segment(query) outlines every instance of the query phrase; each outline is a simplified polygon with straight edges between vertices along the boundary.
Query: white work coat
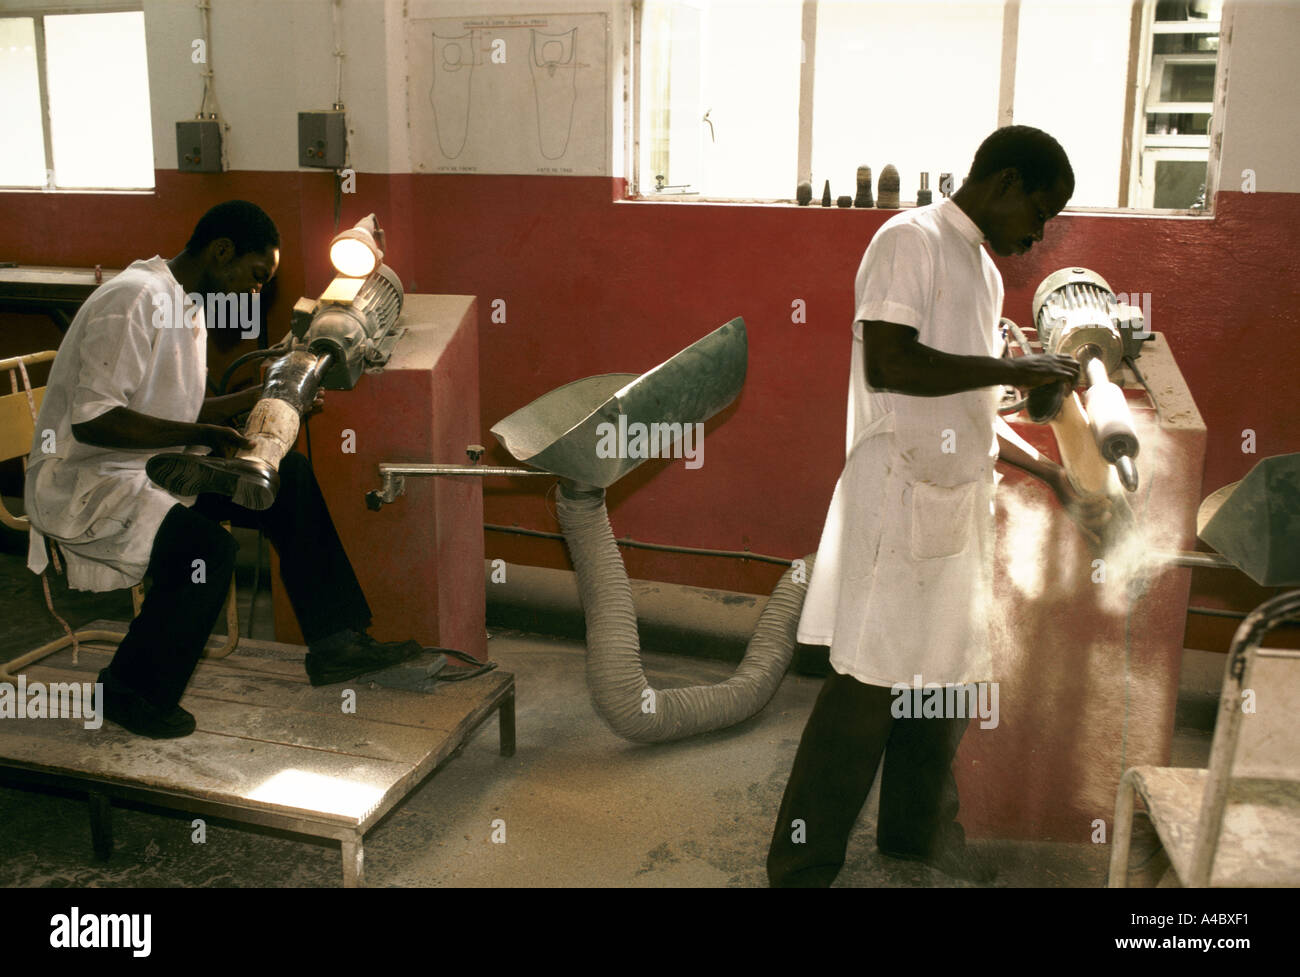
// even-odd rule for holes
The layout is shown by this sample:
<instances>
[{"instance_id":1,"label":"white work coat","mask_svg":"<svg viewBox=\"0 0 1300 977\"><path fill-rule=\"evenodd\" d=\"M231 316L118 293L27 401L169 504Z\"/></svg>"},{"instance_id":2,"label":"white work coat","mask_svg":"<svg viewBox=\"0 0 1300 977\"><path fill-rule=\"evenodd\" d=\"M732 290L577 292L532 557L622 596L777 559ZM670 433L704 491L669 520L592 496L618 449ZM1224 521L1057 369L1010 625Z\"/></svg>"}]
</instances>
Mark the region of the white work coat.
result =
<instances>
[{"instance_id":1,"label":"white work coat","mask_svg":"<svg viewBox=\"0 0 1300 977\"><path fill-rule=\"evenodd\" d=\"M861 323L880 319L916 328L921 344L954 354L997 356L998 325L1003 297L1002 278L981 245L983 233L950 198L938 204L904 212L888 220L872 239L858 270L848 411L846 464L833 494L797 634L801 642L830 645L833 668L870 685L921 684L958 684L991 680L987 621L992 594L994 464L998 451L994 428L999 391L989 387L942 397L919 397L877 391L867 386Z\"/></svg>"},{"instance_id":2,"label":"white work coat","mask_svg":"<svg viewBox=\"0 0 1300 977\"><path fill-rule=\"evenodd\" d=\"M134 450L95 447L75 440L71 428L120 406L165 420L195 422L205 396L207 338L201 304L188 315L176 313L182 290L162 257L138 261L91 293L72 322L54 361L38 418L25 481L25 506L31 525L28 567L39 574L47 564L45 537L57 541L66 557L69 587L97 592L135 585L143 579L158 528L174 504L193 505L194 498L173 495L150 481L144 468L148 458L164 449Z\"/></svg>"}]
</instances>

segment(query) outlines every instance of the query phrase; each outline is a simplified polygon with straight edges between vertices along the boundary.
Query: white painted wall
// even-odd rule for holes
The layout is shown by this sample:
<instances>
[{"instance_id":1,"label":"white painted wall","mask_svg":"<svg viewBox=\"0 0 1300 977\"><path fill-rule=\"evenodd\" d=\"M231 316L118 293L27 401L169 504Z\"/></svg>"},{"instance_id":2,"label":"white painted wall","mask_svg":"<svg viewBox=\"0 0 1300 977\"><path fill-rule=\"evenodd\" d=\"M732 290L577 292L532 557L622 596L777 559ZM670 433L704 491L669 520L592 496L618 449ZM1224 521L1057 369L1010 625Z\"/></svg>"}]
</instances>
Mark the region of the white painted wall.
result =
<instances>
[{"instance_id":1,"label":"white painted wall","mask_svg":"<svg viewBox=\"0 0 1300 977\"><path fill-rule=\"evenodd\" d=\"M1232 33L1228 43L1228 71L1219 190L1242 190L1243 170L1254 169L1257 192L1300 192L1300 54L1300 2L1296 0L1230 0Z\"/></svg>"},{"instance_id":2,"label":"white painted wall","mask_svg":"<svg viewBox=\"0 0 1300 977\"><path fill-rule=\"evenodd\" d=\"M334 100L336 73L333 51L332 0L212 0L211 55L221 113L232 129L226 134L228 168L236 170L292 170L297 168L297 112L330 107ZM615 0L567 0L544 2L460 0L342 0L341 17L344 58L343 100L348 110L350 165L359 172L410 172L406 93L406 19L495 13L600 12L610 14L612 44L610 74L615 96L611 100L610 130L620 137L609 149L611 173L622 174L623 83L625 19L623 5ZM190 63L191 42L199 35L200 18L195 4L181 0L144 0L148 38L155 147L158 168L176 166L174 123L195 114L203 89L198 67Z\"/></svg>"},{"instance_id":3,"label":"white painted wall","mask_svg":"<svg viewBox=\"0 0 1300 977\"><path fill-rule=\"evenodd\" d=\"M617 176L625 175L624 131L625 121L624 72L629 54L627 47L630 36L628 21L629 4L615 0L407 0L403 5L407 19L453 18L469 16L571 14L604 13L608 16L609 38L607 69L610 92L607 131L613 135L606 150L605 172ZM401 94L401 105L394 104L394 110L406 114L405 94Z\"/></svg>"},{"instance_id":4,"label":"white painted wall","mask_svg":"<svg viewBox=\"0 0 1300 977\"><path fill-rule=\"evenodd\" d=\"M229 170L291 170L297 168L297 112L330 108L336 96L336 71L333 50L332 0L212 0L210 58L220 112L231 128L224 135ZM387 58L388 18L394 5L382 0L344 0L341 10L342 45L344 50L343 99L348 111L350 165L361 172L405 171L405 154L394 156L389 133L395 117L389 106L401 100L390 97L391 74ZM191 62L192 44L201 34L197 5L181 0L144 0L157 167L176 167L175 121L195 116L203 92L199 66Z\"/></svg>"}]
</instances>

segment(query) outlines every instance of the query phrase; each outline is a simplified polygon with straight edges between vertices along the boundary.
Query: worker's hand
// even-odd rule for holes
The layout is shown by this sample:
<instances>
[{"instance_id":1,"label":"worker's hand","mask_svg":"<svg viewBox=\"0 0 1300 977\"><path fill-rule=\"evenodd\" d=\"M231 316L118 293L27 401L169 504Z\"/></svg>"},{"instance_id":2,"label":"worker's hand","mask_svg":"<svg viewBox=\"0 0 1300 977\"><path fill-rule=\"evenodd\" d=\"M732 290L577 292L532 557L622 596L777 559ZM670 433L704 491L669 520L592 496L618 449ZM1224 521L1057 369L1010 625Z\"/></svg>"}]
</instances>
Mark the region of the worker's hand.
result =
<instances>
[{"instance_id":1,"label":"worker's hand","mask_svg":"<svg viewBox=\"0 0 1300 977\"><path fill-rule=\"evenodd\" d=\"M233 457L238 451L253 447L252 443L239 432L233 428L214 424L200 424L202 439L199 443L209 446L212 450L213 456L224 457Z\"/></svg>"},{"instance_id":2,"label":"worker's hand","mask_svg":"<svg viewBox=\"0 0 1300 977\"><path fill-rule=\"evenodd\" d=\"M324 405L324 397L322 392L318 389L312 404L307 407L303 414L304 417L309 417L321 412Z\"/></svg>"},{"instance_id":3,"label":"worker's hand","mask_svg":"<svg viewBox=\"0 0 1300 977\"><path fill-rule=\"evenodd\" d=\"M1102 545L1102 533L1114 515L1111 500L1105 496L1084 495L1075 489L1064 468L1057 468L1049 482L1062 506L1074 521L1084 536L1098 548Z\"/></svg>"},{"instance_id":4,"label":"worker's hand","mask_svg":"<svg viewBox=\"0 0 1300 977\"><path fill-rule=\"evenodd\" d=\"M1025 388L1031 388L1063 380L1073 385L1078 381L1079 364L1073 357L1062 354L1033 354L1009 359L1009 379L1005 382L1009 385Z\"/></svg>"}]
</instances>

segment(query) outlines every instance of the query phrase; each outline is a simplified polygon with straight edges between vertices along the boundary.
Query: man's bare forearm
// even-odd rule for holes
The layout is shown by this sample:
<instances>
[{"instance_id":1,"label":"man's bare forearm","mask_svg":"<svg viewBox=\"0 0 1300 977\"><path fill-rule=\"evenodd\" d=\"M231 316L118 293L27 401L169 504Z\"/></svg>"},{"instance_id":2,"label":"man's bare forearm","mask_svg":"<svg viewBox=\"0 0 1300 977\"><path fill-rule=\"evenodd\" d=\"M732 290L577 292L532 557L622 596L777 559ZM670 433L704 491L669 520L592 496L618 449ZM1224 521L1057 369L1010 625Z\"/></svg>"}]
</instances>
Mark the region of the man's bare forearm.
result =
<instances>
[{"instance_id":1,"label":"man's bare forearm","mask_svg":"<svg viewBox=\"0 0 1300 977\"><path fill-rule=\"evenodd\" d=\"M223 396L206 398L200 411L198 422L208 424L224 424L231 418L252 408L260 398L262 393L262 384L235 393Z\"/></svg>"},{"instance_id":2,"label":"man's bare forearm","mask_svg":"<svg viewBox=\"0 0 1300 977\"><path fill-rule=\"evenodd\" d=\"M1078 364L1070 357L1053 354L1032 354L1012 360L987 356L953 354L920 344L916 328L886 321L863 321L863 351L868 385L876 389L913 396L938 397L992 386L1007 385L1031 387L1050 382L1073 381L1077 375Z\"/></svg>"},{"instance_id":3,"label":"man's bare forearm","mask_svg":"<svg viewBox=\"0 0 1300 977\"><path fill-rule=\"evenodd\" d=\"M73 436L80 442L98 447L141 450L182 446L211 445L210 425L202 423L190 423L168 420L144 414L119 406L83 423L71 425Z\"/></svg>"},{"instance_id":4,"label":"man's bare forearm","mask_svg":"<svg viewBox=\"0 0 1300 977\"><path fill-rule=\"evenodd\" d=\"M912 345L908 355L895 360L884 376L876 376L882 382L878 384L870 380L872 386L883 390L915 396L936 397L1010 383L1013 373L1008 360L991 357L951 354L916 343Z\"/></svg>"}]
</instances>

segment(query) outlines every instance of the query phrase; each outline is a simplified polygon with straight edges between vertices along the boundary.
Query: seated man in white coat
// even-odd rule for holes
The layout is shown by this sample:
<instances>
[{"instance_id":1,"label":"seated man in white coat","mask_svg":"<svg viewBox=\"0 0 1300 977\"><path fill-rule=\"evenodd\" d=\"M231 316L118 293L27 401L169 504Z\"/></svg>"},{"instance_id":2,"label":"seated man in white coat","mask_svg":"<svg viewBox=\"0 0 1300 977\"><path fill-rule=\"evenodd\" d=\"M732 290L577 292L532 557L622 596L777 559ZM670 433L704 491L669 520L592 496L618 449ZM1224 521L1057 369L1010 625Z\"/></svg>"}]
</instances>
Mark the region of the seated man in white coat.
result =
<instances>
[{"instance_id":1,"label":"seated man in white coat","mask_svg":"<svg viewBox=\"0 0 1300 977\"><path fill-rule=\"evenodd\" d=\"M950 200L896 214L874 234L857 272L846 464L833 497L797 634L802 642L829 645L831 669L803 733L767 857L773 886L829 886L843 865L849 838L884 754L877 846L888 855L926 862L955 877L988 881L994 868L965 846L951 764L967 721L963 718L894 718L892 686L914 684L961 685L992 681L987 614L992 595L994 463L1005 461L1044 480L1062 502L1093 526L1107 518L1104 505L1083 504L1058 465L1027 451L997 414L1001 385L1028 387L1076 378L1078 364L1068 356L1036 355L1010 360L999 357L998 329L1003 299L1002 278L981 243L1002 257L1027 253L1073 193L1073 171L1059 143L1040 130L1017 125L997 130L980 145L967 180Z\"/></svg>"},{"instance_id":2,"label":"seated man in white coat","mask_svg":"<svg viewBox=\"0 0 1300 977\"><path fill-rule=\"evenodd\" d=\"M109 666L101 672L104 716L138 734L159 738L181 737L195 730L195 718L178 704L228 593L237 545L219 521L263 529L280 555L282 581L310 649L305 663L312 684L330 684L419 655L417 642L376 643L366 632L371 614L305 457L292 452L280 463L280 490L272 507L256 513L215 494L179 498L151 482L144 467L153 453L181 448L231 453L249 443L227 422L256 403L261 387L218 398L206 398L207 343L231 332L203 319L212 296L255 296L277 271L280 237L270 217L253 203L228 200L201 217L185 249L174 258L137 261L93 292L72 322L55 359L38 419L25 484L25 506L31 525L30 568L39 573L47 566L47 537L65 554L69 586L97 592L132 586L148 575L150 586L141 609Z\"/></svg>"}]
</instances>

